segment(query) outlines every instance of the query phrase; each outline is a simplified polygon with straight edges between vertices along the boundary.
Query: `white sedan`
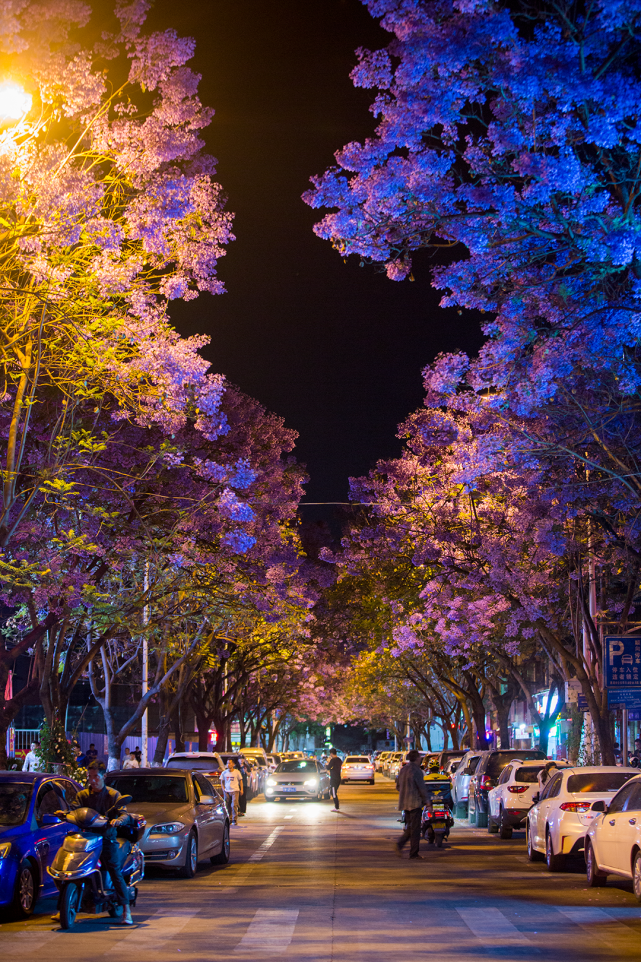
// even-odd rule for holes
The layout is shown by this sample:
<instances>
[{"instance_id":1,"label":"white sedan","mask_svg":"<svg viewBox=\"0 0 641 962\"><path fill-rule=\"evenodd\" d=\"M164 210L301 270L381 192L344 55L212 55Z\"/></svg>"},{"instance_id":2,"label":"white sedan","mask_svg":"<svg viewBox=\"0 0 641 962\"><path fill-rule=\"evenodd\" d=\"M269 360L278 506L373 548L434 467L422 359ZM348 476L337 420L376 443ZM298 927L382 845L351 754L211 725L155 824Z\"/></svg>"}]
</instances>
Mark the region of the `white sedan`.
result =
<instances>
[{"instance_id":1,"label":"white sedan","mask_svg":"<svg viewBox=\"0 0 641 962\"><path fill-rule=\"evenodd\" d=\"M595 817L587 833L585 852L588 885L592 887L605 885L608 873L632 879L635 897L641 902L641 776L637 775L626 783L608 803L597 802L591 807Z\"/></svg>"},{"instance_id":2,"label":"white sedan","mask_svg":"<svg viewBox=\"0 0 641 962\"><path fill-rule=\"evenodd\" d=\"M550 777L542 792L538 801L528 813L526 826L528 859L534 861L544 857L550 871L561 871L567 855L578 855L583 850L586 835L597 813L591 809L594 802L600 800L608 802L629 779L638 773L638 769L617 767L592 766L565 768Z\"/></svg>"},{"instance_id":3,"label":"white sedan","mask_svg":"<svg viewBox=\"0 0 641 962\"><path fill-rule=\"evenodd\" d=\"M354 780L366 780L371 784L375 784L375 767L373 762L366 756L347 756L344 761L341 770L341 780L343 783Z\"/></svg>"}]
</instances>

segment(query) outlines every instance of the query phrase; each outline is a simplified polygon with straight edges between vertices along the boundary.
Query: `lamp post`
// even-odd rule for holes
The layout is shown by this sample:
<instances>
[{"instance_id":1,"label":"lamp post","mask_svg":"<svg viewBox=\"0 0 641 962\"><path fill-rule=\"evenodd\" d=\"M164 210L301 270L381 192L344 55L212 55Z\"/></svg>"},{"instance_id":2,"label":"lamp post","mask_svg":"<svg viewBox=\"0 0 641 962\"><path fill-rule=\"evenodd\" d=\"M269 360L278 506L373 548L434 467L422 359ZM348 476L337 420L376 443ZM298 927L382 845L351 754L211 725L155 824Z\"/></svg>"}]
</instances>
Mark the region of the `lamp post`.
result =
<instances>
[{"instance_id":1,"label":"lamp post","mask_svg":"<svg viewBox=\"0 0 641 962\"><path fill-rule=\"evenodd\" d=\"M27 92L17 83L10 81L4 81L0 83L0 125L11 124L21 121L27 115L31 108L32 104L32 96Z\"/></svg>"}]
</instances>

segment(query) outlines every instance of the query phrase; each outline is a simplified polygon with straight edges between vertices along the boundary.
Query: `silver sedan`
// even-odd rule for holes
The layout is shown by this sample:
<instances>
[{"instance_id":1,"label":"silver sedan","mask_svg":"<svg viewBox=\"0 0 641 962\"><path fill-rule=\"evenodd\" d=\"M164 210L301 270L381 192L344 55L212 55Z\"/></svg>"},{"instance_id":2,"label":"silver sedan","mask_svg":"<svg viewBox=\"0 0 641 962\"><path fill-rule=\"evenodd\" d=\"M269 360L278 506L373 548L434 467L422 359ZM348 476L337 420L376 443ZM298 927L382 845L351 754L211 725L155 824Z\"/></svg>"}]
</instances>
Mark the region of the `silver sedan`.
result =
<instances>
[{"instance_id":1,"label":"silver sedan","mask_svg":"<svg viewBox=\"0 0 641 962\"><path fill-rule=\"evenodd\" d=\"M290 798L330 799L330 779L329 774L323 766L314 759L299 758L286 761L277 766L274 772L269 775L265 784L265 797L269 800L278 800Z\"/></svg>"},{"instance_id":2,"label":"silver sedan","mask_svg":"<svg viewBox=\"0 0 641 962\"><path fill-rule=\"evenodd\" d=\"M229 818L223 800L205 776L197 771L157 769L132 769L108 773L106 783L122 794L132 796L132 802L127 805L129 811L143 815L147 822L145 834L138 844L144 854L145 862L178 870L181 876L189 878L195 874L198 861L208 857L213 864L225 864L229 861L230 847Z\"/></svg>"}]
</instances>

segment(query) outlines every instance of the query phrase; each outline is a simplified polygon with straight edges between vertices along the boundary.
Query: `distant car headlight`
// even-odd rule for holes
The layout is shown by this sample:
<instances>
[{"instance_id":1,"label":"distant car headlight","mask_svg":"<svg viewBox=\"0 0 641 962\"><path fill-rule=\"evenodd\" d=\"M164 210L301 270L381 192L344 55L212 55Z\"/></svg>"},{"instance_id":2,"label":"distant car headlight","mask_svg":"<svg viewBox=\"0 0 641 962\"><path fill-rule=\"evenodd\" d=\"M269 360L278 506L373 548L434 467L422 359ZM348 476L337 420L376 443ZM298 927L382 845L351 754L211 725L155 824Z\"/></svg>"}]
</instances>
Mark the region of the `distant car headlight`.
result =
<instances>
[{"instance_id":1,"label":"distant car headlight","mask_svg":"<svg viewBox=\"0 0 641 962\"><path fill-rule=\"evenodd\" d=\"M0 860L8 857L10 852L11 846L11 842L0 843Z\"/></svg>"},{"instance_id":2,"label":"distant car headlight","mask_svg":"<svg viewBox=\"0 0 641 962\"><path fill-rule=\"evenodd\" d=\"M272 778L268 778L266 782L266 785L270 787L276 787L278 784L277 780L276 780Z\"/></svg>"},{"instance_id":3,"label":"distant car headlight","mask_svg":"<svg viewBox=\"0 0 641 962\"><path fill-rule=\"evenodd\" d=\"M310 788L314 788L318 786L318 779L314 778L309 779L304 781L304 786Z\"/></svg>"},{"instance_id":4,"label":"distant car headlight","mask_svg":"<svg viewBox=\"0 0 641 962\"><path fill-rule=\"evenodd\" d=\"M172 822L170 823L165 823L154 825L151 829L149 835L173 835L178 834L186 828L182 823L176 822Z\"/></svg>"}]
</instances>

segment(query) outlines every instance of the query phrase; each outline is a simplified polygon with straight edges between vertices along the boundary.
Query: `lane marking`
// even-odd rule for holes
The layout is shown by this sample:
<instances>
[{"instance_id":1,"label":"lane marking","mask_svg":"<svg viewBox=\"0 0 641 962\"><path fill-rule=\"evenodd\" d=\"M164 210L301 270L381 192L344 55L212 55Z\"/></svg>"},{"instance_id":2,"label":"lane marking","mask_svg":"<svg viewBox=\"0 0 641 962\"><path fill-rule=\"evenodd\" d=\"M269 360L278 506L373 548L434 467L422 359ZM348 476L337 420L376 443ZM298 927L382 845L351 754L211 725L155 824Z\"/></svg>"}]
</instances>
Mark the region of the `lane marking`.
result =
<instances>
[{"instance_id":1,"label":"lane marking","mask_svg":"<svg viewBox=\"0 0 641 962\"><path fill-rule=\"evenodd\" d=\"M534 951L531 941L510 922L498 908L456 908L457 912L471 931L488 946L525 945L531 946Z\"/></svg>"},{"instance_id":2,"label":"lane marking","mask_svg":"<svg viewBox=\"0 0 641 962\"><path fill-rule=\"evenodd\" d=\"M54 939L63 934L61 930L45 931L25 931L11 934L8 938L0 937L0 947L2 950L3 957L9 958L9 954L14 955L32 954L45 947Z\"/></svg>"},{"instance_id":3,"label":"lane marking","mask_svg":"<svg viewBox=\"0 0 641 962\"><path fill-rule=\"evenodd\" d=\"M283 831L283 826L279 826L272 831L272 832L256 851L249 857L248 861L251 862L260 861L268 850L273 844L278 836Z\"/></svg>"},{"instance_id":4,"label":"lane marking","mask_svg":"<svg viewBox=\"0 0 641 962\"><path fill-rule=\"evenodd\" d=\"M597 907L586 906L562 907L556 906L557 910L572 922L589 930L591 935L606 937L609 933L603 931L602 927L606 924L614 927L616 934L626 934L636 938L637 934L635 930L609 915L606 911Z\"/></svg>"},{"instance_id":5,"label":"lane marking","mask_svg":"<svg viewBox=\"0 0 641 962\"><path fill-rule=\"evenodd\" d=\"M285 951L289 945L293 936L297 919L299 914L299 910L273 910L259 909L255 914L253 919L241 941L234 948L234 953L252 952L262 955L280 953Z\"/></svg>"},{"instance_id":6,"label":"lane marking","mask_svg":"<svg viewBox=\"0 0 641 962\"><path fill-rule=\"evenodd\" d=\"M168 941L180 932L195 918L198 912L188 909L183 910L172 908L172 915L167 915L163 909L159 909L156 917L151 918L139 928L134 929L111 948L106 954L110 954L125 951L130 953L137 952L156 952L163 948Z\"/></svg>"}]
</instances>

